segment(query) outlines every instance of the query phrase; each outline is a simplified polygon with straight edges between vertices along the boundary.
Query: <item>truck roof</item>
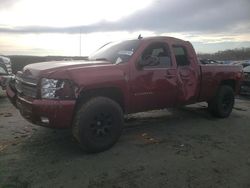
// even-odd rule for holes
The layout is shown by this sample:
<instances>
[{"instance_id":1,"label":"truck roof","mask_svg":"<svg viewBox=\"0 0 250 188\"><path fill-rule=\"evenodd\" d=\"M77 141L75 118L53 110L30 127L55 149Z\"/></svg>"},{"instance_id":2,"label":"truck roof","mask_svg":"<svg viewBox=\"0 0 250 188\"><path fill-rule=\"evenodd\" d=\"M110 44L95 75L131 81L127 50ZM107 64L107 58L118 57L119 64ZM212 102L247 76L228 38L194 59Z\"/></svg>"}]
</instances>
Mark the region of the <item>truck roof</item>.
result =
<instances>
[{"instance_id":1,"label":"truck roof","mask_svg":"<svg viewBox=\"0 0 250 188\"><path fill-rule=\"evenodd\" d=\"M137 40L165 40L173 42L188 42L177 38L166 36L153 36L151 37L144 37L140 39Z\"/></svg>"}]
</instances>

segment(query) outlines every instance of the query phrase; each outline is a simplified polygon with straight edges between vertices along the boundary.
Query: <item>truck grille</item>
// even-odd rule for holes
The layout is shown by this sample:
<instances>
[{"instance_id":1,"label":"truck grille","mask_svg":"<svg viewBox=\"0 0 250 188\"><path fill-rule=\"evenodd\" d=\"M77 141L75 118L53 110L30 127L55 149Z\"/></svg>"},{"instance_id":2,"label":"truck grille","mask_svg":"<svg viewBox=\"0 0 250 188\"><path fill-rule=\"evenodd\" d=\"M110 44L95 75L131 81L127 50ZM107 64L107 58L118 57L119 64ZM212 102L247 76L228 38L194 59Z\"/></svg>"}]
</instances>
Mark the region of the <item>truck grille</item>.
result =
<instances>
[{"instance_id":1,"label":"truck grille","mask_svg":"<svg viewBox=\"0 0 250 188\"><path fill-rule=\"evenodd\" d=\"M17 91L20 95L28 96L29 97L36 98L37 96L37 80L29 77L24 77L20 72L16 75L15 86L15 87Z\"/></svg>"}]
</instances>

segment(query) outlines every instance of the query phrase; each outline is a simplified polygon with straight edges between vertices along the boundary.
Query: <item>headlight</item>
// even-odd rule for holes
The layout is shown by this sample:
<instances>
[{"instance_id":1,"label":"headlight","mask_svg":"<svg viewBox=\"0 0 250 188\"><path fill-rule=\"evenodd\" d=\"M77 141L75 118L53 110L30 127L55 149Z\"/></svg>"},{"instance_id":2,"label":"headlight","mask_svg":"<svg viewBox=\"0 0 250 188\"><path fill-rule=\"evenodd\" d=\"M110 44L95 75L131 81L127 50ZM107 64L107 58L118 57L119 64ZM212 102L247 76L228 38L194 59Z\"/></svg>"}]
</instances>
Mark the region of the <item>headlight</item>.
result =
<instances>
[{"instance_id":1,"label":"headlight","mask_svg":"<svg viewBox=\"0 0 250 188\"><path fill-rule=\"evenodd\" d=\"M63 88L64 83L63 81L59 81L59 80L43 78L41 81L41 97L47 99L55 99L56 97L56 91L62 88Z\"/></svg>"},{"instance_id":2,"label":"headlight","mask_svg":"<svg viewBox=\"0 0 250 188\"><path fill-rule=\"evenodd\" d=\"M41 80L41 98L46 99L72 99L74 95L73 91L73 85L67 80L60 80L43 78Z\"/></svg>"}]
</instances>

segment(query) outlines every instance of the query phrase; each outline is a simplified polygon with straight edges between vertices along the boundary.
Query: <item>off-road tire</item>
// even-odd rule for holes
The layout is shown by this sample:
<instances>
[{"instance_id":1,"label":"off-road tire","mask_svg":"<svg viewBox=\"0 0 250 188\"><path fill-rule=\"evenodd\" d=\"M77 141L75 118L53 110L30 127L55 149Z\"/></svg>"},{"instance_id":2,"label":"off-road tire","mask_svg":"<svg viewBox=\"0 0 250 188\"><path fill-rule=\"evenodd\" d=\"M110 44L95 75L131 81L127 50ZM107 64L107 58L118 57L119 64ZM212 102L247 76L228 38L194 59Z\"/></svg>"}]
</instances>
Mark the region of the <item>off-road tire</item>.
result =
<instances>
[{"instance_id":1,"label":"off-road tire","mask_svg":"<svg viewBox=\"0 0 250 188\"><path fill-rule=\"evenodd\" d=\"M123 122L123 112L119 104L112 100L108 98L104 97L96 97L92 98L80 105L76 113L73 125L72 130L73 135L79 143L82 149L90 153L94 153L103 151L108 149L114 145L118 140L122 132Z\"/></svg>"},{"instance_id":2,"label":"off-road tire","mask_svg":"<svg viewBox=\"0 0 250 188\"><path fill-rule=\"evenodd\" d=\"M221 118L225 118L229 116L231 114L234 104L234 92L232 88L232 87L226 85L222 85L218 90L216 95L212 100L208 102L208 110L213 116Z\"/></svg>"}]
</instances>

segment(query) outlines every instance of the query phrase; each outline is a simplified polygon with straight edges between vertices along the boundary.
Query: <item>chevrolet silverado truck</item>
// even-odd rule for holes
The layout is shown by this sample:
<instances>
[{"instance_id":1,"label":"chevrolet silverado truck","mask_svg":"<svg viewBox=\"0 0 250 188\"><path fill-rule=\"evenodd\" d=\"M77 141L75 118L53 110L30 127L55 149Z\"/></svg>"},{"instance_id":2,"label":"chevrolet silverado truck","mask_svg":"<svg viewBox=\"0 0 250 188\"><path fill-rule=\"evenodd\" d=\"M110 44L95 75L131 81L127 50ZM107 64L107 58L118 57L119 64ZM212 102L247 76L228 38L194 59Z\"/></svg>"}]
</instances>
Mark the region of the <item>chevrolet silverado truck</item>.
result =
<instances>
[{"instance_id":1,"label":"chevrolet silverado truck","mask_svg":"<svg viewBox=\"0 0 250 188\"><path fill-rule=\"evenodd\" d=\"M71 128L73 135L83 149L89 152L98 152L106 150L116 143L122 132L124 114L128 114L156 109L181 106L204 101L208 103L208 110L212 115L222 118L228 117L232 111L234 103L234 96L238 94L240 82L243 75L242 66L212 64L204 65L200 64L190 42L170 37L151 37L125 41L109 43L98 50L85 61L64 61L46 62L27 65L23 70L17 73L15 79L8 85L7 94L11 102L17 107L24 118L35 124L52 128Z\"/></svg>"}]
</instances>

